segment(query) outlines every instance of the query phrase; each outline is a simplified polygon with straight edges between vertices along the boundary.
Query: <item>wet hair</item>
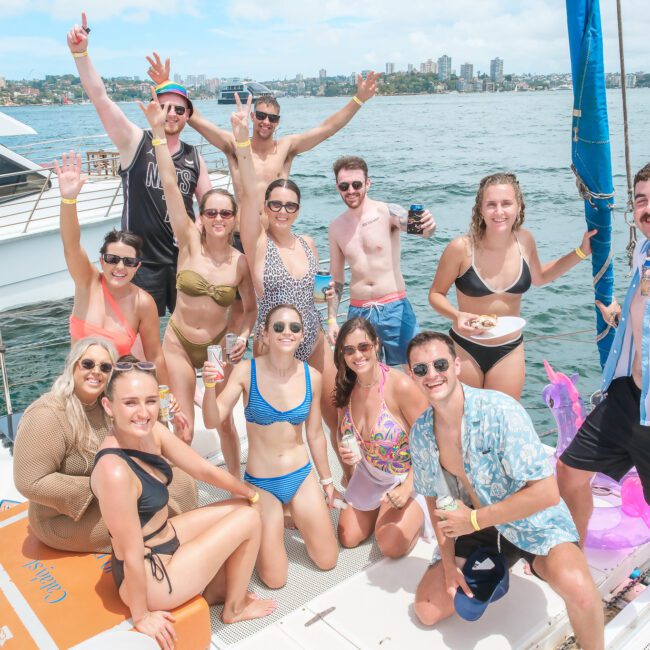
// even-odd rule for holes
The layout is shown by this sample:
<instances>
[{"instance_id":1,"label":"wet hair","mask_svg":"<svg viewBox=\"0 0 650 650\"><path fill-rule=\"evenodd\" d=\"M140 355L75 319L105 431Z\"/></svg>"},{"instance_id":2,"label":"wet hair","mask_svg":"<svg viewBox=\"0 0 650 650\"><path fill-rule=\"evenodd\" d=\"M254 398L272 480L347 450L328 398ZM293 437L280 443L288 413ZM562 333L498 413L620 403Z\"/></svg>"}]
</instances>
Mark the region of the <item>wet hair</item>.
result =
<instances>
[{"instance_id":1,"label":"wet hair","mask_svg":"<svg viewBox=\"0 0 650 650\"><path fill-rule=\"evenodd\" d=\"M274 96L269 94L262 95L253 101L253 110L255 110L261 105L266 105L275 108L280 114L280 104Z\"/></svg>"},{"instance_id":2,"label":"wet hair","mask_svg":"<svg viewBox=\"0 0 650 650\"><path fill-rule=\"evenodd\" d=\"M200 214L203 214L206 208L207 201L211 196L218 195L226 197L231 202L231 206L237 216L238 210L238 204L233 194L222 188L213 188L205 193L202 197L199 206ZM205 243L206 235L205 229L202 225L201 230L201 241ZM233 229L230 234L230 242L232 245L234 229L234 224Z\"/></svg>"},{"instance_id":3,"label":"wet hair","mask_svg":"<svg viewBox=\"0 0 650 650\"><path fill-rule=\"evenodd\" d=\"M516 200L519 205L519 214L513 226L512 231L519 230L525 219L525 201L518 181L514 173L499 172L494 174L489 175L481 179L472 210L472 215L470 225L469 236L474 244L478 243L482 238L485 233L485 221L481 213L481 206L486 188L495 185L503 184L512 186L514 190Z\"/></svg>"},{"instance_id":4,"label":"wet hair","mask_svg":"<svg viewBox=\"0 0 650 650\"><path fill-rule=\"evenodd\" d=\"M409 343L406 351L409 368L411 364L410 359L412 350L416 348L424 346L431 342L438 341L444 343L447 347L453 360L457 357L454 342L447 334L428 330L424 330L413 337Z\"/></svg>"},{"instance_id":5,"label":"wet hair","mask_svg":"<svg viewBox=\"0 0 650 650\"><path fill-rule=\"evenodd\" d=\"M277 305L270 309L266 316L264 323L264 330L267 331L270 326L273 315L277 312L284 309L288 309L294 311L298 316L301 325L303 325L303 319L301 314L297 307L293 305L287 303L283 303Z\"/></svg>"},{"instance_id":6,"label":"wet hair","mask_svg":"<svg viewBox=\"0 0 650 650\"><path fill-rule=\"evenodd\" d=\"M639 182L644 182L650 180L650 163L648 163L638 171L635 175L634 180L633 187L634 189Z\"/></svg>"},{"instance_id":7,"label":"wet hair","mask_svg":"<svg viewBox=\"0 0 650 650\"><path fill-rule=\"evenodd\" d=\"M296 194L297 198L297 202L300 203L301 197L300 189L295 182L289 179L276 179L269 184L266 190L265 195L265 201L268 200L273 190L277 188L284 188L288 189L292 191Z\"/></svg>"},{"instance_id":8,"label":"wet hair","mask_svg":"<svg viewBox=\"0 0 650 650\"><path fill-rule=\"evenodd\" d=\"M362 170L366 179L368 178L368 166L363 158L356 156L343 156L336 160L333 165L333 171L337 180L338 175L342 169L349 170L353 170L358 169Z\"/></svg>"},{"instance_id":9,"label":"wet hair","mask_svg":"<svg viewBox=\"0 0 650 650\"><path fill-rule=\"evenodd\" d=\"M114 395L114 388L117 381L119 379L134 372L142 373L151 376L156 379L155 370L145 370L138 368L135 364L141 360L131 354L120 356L116 363L130 363L134 364L133 368L129 370L118 371L114 371L108 381L104 392L106 397L111 401L113 401Z\"/></svg>"},{"instance_id":10,"label":"wet hair","mask_svg":"<svg viewBox=\"0 0 650 650\"><path fill-rule=\"evenodd\" d=\"M358 330L364 331L372 344L376 346L378 342L378 336L372 324L364 318L360 317L356 317L345 322L341 328L337 336L334 352L334 360L337 371L333 396L334 405L338 408L342 408L349 404L351 393L354 387L357 377L356 373L347 365L343 351L346 338L352 333Z\"/></svg>"},{"instance_id":11,"label":"wet hair","mask_svg":"<svg viewBox=\"0 0 650 650\"><path fill-rule=\"evenodd\" d=\"M143 239L138 235L129 231L113 229L106 234L101 248L100 249L100 254L106 253L110 243L122 243L135 249L136 257L140 257L143 244Z\"/></svg>"}]
</instances>

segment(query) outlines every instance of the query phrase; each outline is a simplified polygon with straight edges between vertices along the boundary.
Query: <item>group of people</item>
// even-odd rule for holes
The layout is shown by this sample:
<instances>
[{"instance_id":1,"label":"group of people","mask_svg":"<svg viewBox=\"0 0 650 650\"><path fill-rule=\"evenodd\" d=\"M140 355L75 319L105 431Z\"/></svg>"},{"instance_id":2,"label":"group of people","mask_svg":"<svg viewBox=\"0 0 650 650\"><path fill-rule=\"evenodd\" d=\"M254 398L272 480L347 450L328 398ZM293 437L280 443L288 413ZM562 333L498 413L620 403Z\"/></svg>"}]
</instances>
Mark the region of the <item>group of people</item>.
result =
<instances>
[{"instance_id":1,"label":"group of people","mask_svg":"<svg viewBox=\"0 0 650 650\"><path fill-rule=\"evenodd\" d=\"M289 571L283 533L287 514L302 536L310 558L321 571L336 566L340 545L353 548L373 535L384 556L398 558L410 552L420 535L437 539L438 549L417 590L414 609L421 623L432 626L453 613L456 590L472 595L461 568L477 547L499 547L509 567L521 558L564 599L575 634L584 649L603 648L603 613L582 549L591 510L590 477L599 470L618 480L635 464L650 502L650 454L646 442L650 355L642 353L650 331L647 298L640 290L640 272L650 244L650 164L635 177L635 222L646 238L637 248L634 275L624 307L598 305L609 323L621 322L604 374L606 397L590 415L558 463L558 480L520 399L525 377L522 330L480 341L474 324L482 315L519 316L523 293L562 275L590 254L594 230L586 232L579 246L549 264L540 262L533 235L522 227L526 204L515 174L495 173L480 181L468 233L451 241L442 253L428 296L432 307L452 322L449 334L420 331L400 268L400 233L408 230L406 212L369 197L369 167L359 156L344 156L333 163L334 183L347 209L329 225L331 279L325 329L314 301L314 279L320 265L314 240L292 230L300 212L301 190L289 177L293 159L342 129L376 92L377 74L358 78L356 96L315 129L275 139L281 107L271 95L237 104L228 132L199 114L184 87L169 81L170 62L149 56L152 102L139 104L150 128L134 125L110 99L88 53L89 31L85 14L67 37L84 88L119 153L124 192L122 229L106 234L97 269L81 246L76 201L84 183L80 157L72 151L55 164L61 196L61 238L75 290L70 326L72 345L62 376L24 414L15 445L15 484L30 501L30 522L37 537L55 548L79 551L112 550L115 582L137 628L156 638L162 648L173 647L174 632L169 610L201 592L210 603L223 602L225 623L268 615L278 604L247 591L253 569L270 589L284 586ZM202 370L204 422L219 431L227 472L211 465L190 449L198 369ZM204 159L178 136L188 123L227 156L235 194L211 188ZM222 343L226 332L237 334L224 381L206 349ZM241 477L239 439L231 414L242 397L249 449L245 473ZM229 491L232 498L198 508L195 478ZM159 421L158 384L170 385L174 398L172 431ZM343 474L344 498L335 488L323 421ZM345 323L338 323L347 263L350 270L350 305ZM422 211L418 234L429 237L437 227L429 210ZM438 509L437 498L455 498L455 510ZM161 345L159 317L171 311ZM255 339L252 359L243 359L251 334ZM329 512L340 507L336 532ZM455 283L457 307L447 297Z\"/></svg>"}]
</instances>

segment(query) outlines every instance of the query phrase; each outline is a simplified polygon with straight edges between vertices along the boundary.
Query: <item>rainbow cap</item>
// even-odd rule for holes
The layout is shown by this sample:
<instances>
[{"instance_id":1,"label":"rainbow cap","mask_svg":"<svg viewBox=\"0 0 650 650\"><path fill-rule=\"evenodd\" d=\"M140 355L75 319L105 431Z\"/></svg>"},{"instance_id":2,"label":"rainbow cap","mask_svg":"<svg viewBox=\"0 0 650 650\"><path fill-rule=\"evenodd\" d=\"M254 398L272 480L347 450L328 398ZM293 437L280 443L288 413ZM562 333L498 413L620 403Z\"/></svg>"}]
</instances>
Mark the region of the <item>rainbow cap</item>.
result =
<instances>
[{"instance_id":1,"label":"rainbow cap","mask_svg":"<svg viewBox=\"0 0 650 650\"><path fill-rule=\"evenodd\" d=\"M185 98L188 104L189 112L191 117L193 110L193 105L189 97L187 89L183 86L177 83L168 80L156 86L155 91L158 96L168 93L171 93L179 95Z\"/></svg>"}]
</instances>

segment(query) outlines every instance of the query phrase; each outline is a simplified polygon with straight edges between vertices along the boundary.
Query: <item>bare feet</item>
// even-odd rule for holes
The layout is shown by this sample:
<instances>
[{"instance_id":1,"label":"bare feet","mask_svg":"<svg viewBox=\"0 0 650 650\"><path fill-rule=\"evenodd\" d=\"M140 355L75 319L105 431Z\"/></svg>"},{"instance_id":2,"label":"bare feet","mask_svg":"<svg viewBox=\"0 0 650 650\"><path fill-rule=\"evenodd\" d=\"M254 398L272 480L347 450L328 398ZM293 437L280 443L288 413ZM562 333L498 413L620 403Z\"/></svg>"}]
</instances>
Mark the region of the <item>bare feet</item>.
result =
<instances>
[{"instance_id":1,"label":"bare feet","mask_svg":"<svg viewBox=\"0 0 650 650\"><path fill-rule=\"evenodd\" d=\"M234 623L245 620L249 620L270 615L275 611L278 605L277 601L272 599L262 599L252 592L248 592L242 609L237 613L230 604L225 604L222 614L222 621L227 624Z\"/></svg>"}]
</instances>

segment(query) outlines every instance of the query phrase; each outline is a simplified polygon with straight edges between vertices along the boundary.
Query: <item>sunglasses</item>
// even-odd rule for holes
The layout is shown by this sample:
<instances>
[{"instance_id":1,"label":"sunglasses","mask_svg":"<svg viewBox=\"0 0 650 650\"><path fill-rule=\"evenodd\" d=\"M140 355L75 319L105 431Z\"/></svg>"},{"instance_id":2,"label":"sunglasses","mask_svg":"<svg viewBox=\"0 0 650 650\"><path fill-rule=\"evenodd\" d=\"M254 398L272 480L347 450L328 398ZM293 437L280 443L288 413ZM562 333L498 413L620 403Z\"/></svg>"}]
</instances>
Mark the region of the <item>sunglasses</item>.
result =
<instances>
[{"instance_id":1,"label":"sunglasses","mask_svg":"<svg viewBox=\"0 0 650 650\"><path fill-rule=\"evenodd\" d=\"M181 116L185 114L187 107L178 105L170 105L169 108L170 112L173 111L177 116Z\"/></svg>"},{"instance_id":2,"label":"sunglasses","mask_svg":"<svg viewBox=\"0 0 650 650\"><path fill-rule=\"evenodd\" d=\"M285 325L288 325L290 332L297 334L302 331L302 327L301 323L297 322L286 323L283 321L278 321L272 324L272 328L275 333L281 333L285 331Z\"/></svg>"},{"instance_id":3,"label":"sunglasses","mask_svg":"<svg viewBox=\"0 0 650 650\"><path fill-rule=\"evenodd\" d=\"M348 190L351 185L354 190L360 190L365 184L361 181L357 181L350 182L341 182L337 184L339 191L344 192Z\"/></svg>"},{"instance_id":4,"label":"sunglasses","mask_svg":"<svg viewBox=\"0 0 650 650\"><path fill-rule=\"evenodd\" d=\"M201 214L210 219L213 219L220 215L223 220L232 219L235 215L234 210L230 209L205 209Z\"/></svg>"},{"instance_id":5,"label":"sunglasses","mask_svg":"<svg viewBox=\"0 0 650 650\"><path fill-rule=\"evenodd\" d=\"M136 362L118 362L114 364L113 369L116 371L130 371L136 368L143 371L155 371L156 367L153 362L145 361L140 361Z\"/></svg>"},{"instance_id":6,"label":"sunglasses","mask_svg":"<svg viewBox=\"0 0 650 650\"><path fill-rule=\"evenodd\" d=\"M283 203L278 200L268 200L266 203L267 207L273 212L280 212L283 208L287 214L293 214L297 212L300 206L298 203L293 202L289 202Z\"/></svg>"},{"instance_id":7,"label":"sunglasses","mask_svg":"<svg viewBox=\"0 0 650 650\"><path fill-rule=\"evenodd\" d=\"M352 345L347 345L343 346L342 351L345 356L350 356L354 354L358 351L364 353L368 352L373 348L373 344L367 341L359 343L356 347Z\"/></svg>"},{"instance_id":8,"label":"sunglasses","mask_svg":"<svg viewBox=\"0 0 650 650\"><path fill-rule=\"evenodd\" d=\"M124 266L130 268L135 268L140 264L140 260L136 257L124 256L126 257L121 257L117 255L108 253L103 253L102 258L104 262L110 265L117 265L121 262L123 262Z\"/></svg>"},{"instance_id":9,"label":"sunglasses","mask_svg":"<svg viewBox=\"0 0 650 650\"><path fill-rule=\"evenodd\" d=\"M94 370L97 366L103 374L109 374L113 369L113 364L109 362L103 362L97 363L89 358L84 358L79 361L79 366L85 370Z\"/></svg>"},{"instance_id":10,"label":"sunglasses","mask_svg":"<svg viewBox=\"0 0 650 650\"><path fill-rule=\"evenodd\" d=\"M254 114L257 120L262 121L268 119L271 124L277 124L280 120L280 114L273 114L258 110L255 110Z\"/></svg>"},{"instance_id":11,"label":"sunglasses","mask_svg":"<svg viewBox=\"0 0 650 650\"><path fill-rule=\"evenodd\" d=\"M411 371L418 377L425 377L428 372L429 366L432 365L435 371L439 373L446 372L450 366L449 360L445 358L440 358L428 363L418 363L412 366Z\"/></svg>"}]
</instances>

